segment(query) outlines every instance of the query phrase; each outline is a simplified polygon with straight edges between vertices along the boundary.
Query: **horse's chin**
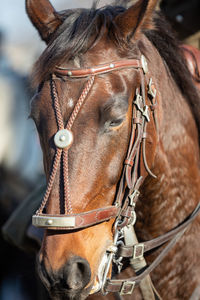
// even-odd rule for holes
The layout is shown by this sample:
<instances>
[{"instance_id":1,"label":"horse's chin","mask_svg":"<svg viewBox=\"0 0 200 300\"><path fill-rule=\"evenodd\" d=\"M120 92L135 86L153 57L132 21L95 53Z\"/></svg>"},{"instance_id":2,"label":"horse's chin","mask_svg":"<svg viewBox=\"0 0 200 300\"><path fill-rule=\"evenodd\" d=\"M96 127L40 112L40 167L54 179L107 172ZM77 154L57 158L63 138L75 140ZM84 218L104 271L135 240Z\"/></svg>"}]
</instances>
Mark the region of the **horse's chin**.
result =
<instances>
[{"instance_id":1,"label":"horse's chin","mask_svg":"<svg viewBox=\"0 0 200 300\"><path fill-rule=\"evenodd\" d=\"M50 296L52 300L84 300L89 296L90 290L91 289L84 289L86 290L76 291L52 291L50 292Z\"/></svg>"}]
</instances>

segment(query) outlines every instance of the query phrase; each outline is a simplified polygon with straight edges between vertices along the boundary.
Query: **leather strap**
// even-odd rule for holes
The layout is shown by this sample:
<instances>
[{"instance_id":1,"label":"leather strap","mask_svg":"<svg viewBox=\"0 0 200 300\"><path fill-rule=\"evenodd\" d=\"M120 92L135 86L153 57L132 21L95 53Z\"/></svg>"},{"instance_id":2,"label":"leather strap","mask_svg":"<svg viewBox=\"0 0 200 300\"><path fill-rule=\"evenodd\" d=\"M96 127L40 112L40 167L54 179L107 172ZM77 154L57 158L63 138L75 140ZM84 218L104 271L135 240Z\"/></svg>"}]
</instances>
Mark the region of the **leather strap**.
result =
<instances>
[{"instance_id":1,"label":"leather strap","mask_svg":"<svg viewBox=\"0 0 200 300\"><path fill-rule=\"evenodd\" d=\"M166 233L156 238L142 243L143 245L143 249L144 253L154 249L160 246L161 246L170 240L174 238L177 234L183 230L188 227L189 224L193 221L200 211L200 204L198 204L194 211L179 225L173 229ZM118 255L124 257L132 257L134 252L134 248L136 245L131 246L127 246L119 245Z\"/></svg>"},{"instance_id":2,"label":"leather strap","mask_svg":"<svg viewBox=\"0 0 200 300\"><path fill-rule=\"evenodd\" d=\"M142 66L140 60L136 59L130 59L126 60L116 61L113 62L89 68L77 69L67 69L59 67L56 68L55 74L57 74L63 76L67 76L72 78L79 77L86 77L88 76L101 74L109 72L116 70L127 68L142 68Z\"/></svg>"},{"instance_id":3,"label":"leather strap","mask_svg":"<svg viewBox=\"0 0 200 300\"><path fill-rule=\"evenodd\" d=\"M176 234L167 233L165 236L169 234L170 235L172 239L171 240L168 244L161 252L153 262L153 263L146 268L142 273L136 276L127 279L117 280L107 280L104 290L107 292L120 292L122 291L128 293L135 285L139 285L142 280L155 269L158 265L164 258L176 243L182 236L188 227L195 218L196 218L200 211L200 205L199 203L195 209L185 221L185 222L178 226L178 227L171 231L176 231ZM161 245L161 240L163 241L162 235L161 237L151 240L154 242L151 244L154 244L154 248L159 245ZM142 245L142 243L141 243L137 245ZM149 250L153 248L149 247ZM146 249L148 248L147 246Z\"/></svg>"},{"instance_id":4,"label":"leather strap","mask_svg":"<svg viewBox=\"0 0 200 300\"><path fill-rule=\"evenodd\" d=\"M127 279L115 280L116 279L111 280L107 280L107 281L104 288L106 292L121 292L123 289L123 293L124 293L128 294L130 290L132 290L134 286L136 286L140 284L141 280L142 280L156 268L160 262L161 262L171 249L182 236L184 233L186 229L184 229L184 230L177 234L170 242L166 247L154 261L151 265L146 268L141 274Z\"/></svg>"},{"instance_id":5,"label":"leather strap","mask_svg":"<svg viewBox=\"0 0 200 300\"><path fill-rule=\"evenodd\" d=\"M110 206L102 208L101 208L77 214L63 215L60 214L58 215L43 214L35 215L32 218L32 223L34 226L49 229L69 230L80 229L95 225L101 222L109 221L110 219L114 218L118 215L120 208L116 206Z\"/></svg>"},{"instance_id":6,"label":"leather strap","mask_svg":"<svg viewBox=\"0 0 200 300\"><path fill-rule=\"evenodd\" d=\"M155 293L158 294L153 284L149 273L140 283L139 286L144 300L156 300ZM136 273L141 271L143 268L147 266L147 264L145 259L142 255L142 257L134 259L130 259L130 264ZM133 244L138 244L138 240L133 227L131 231L126 231L124 233L125 236L126 232L128 233L126 234L131 234L130 240L130 244L135 243ZM161 300L161 298L158 299Z\"/></svg>"}]
</instances>

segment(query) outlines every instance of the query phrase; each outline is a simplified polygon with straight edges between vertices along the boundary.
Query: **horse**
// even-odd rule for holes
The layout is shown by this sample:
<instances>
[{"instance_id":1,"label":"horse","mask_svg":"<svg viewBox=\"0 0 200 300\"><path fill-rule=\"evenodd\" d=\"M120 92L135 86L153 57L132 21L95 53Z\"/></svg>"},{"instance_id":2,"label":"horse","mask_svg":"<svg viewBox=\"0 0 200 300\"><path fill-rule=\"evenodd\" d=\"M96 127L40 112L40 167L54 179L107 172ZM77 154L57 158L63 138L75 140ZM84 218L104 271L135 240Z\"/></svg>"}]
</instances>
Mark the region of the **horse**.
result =
<instances>
[{"instance_id":1,"label":"horse","mask_svg":"<svg viewBox=\"0 0 200 300\"><path fill-rule=\"evenodd\" d=\"M127 6L125 1L97 9L95 5L90 9L73 9L57 12L48 0L26 0L26 12L47 46L35 65L33 72L33 84L38 86L37 92L32 100L30 117L34 120L38 132L43 153L44 167L47 180L47 188L40 206L32 219L33 225L46 229L37 259L37 268L41 279L53 299L171 299L176 300L194 298L194 294L200 283L200 263L199 243L200 233L199 204L200 185L199 154L200 100L198 91L188 70L182 51L164 19L155 9L157 0L140 0Z\"/></svg>"}]
</instances>

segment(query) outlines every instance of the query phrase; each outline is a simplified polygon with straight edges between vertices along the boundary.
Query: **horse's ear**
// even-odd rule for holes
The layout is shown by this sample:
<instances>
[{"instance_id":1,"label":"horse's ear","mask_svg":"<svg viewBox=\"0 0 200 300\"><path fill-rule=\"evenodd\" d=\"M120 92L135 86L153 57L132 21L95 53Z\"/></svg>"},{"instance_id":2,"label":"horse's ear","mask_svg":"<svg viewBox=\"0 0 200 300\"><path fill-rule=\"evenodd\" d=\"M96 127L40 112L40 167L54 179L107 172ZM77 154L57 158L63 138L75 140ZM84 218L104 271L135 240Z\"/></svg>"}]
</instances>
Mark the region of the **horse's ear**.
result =
<instances>
[{"instance_id":1,"label":"horse's ear","mask_svg":"<svg viewBox=\"0 0 200 300\"><path fill-rule=\"evenodd\" d=\"M115 21L123 36L126 40L131 40L132 38L137 39L140 32L143 30L152 28L152 18L153 12L158 1L159 0L139 0L133 5L124 12L117 16Z\"/></svg>"},{"instance_id":2,"label":"horse's ear","mask_svg":"<svg viewBox=\"0 0 200 300\"><path fill-rule=\"evenodd\" d=\"M52 35L58 27L62 22L61 17L60 19L59 15L48 0L26 0L26 10L29 17L31 21L38 31L42 39L43 40L47 43L48 43Z\"/></svg>"}]
</instances>

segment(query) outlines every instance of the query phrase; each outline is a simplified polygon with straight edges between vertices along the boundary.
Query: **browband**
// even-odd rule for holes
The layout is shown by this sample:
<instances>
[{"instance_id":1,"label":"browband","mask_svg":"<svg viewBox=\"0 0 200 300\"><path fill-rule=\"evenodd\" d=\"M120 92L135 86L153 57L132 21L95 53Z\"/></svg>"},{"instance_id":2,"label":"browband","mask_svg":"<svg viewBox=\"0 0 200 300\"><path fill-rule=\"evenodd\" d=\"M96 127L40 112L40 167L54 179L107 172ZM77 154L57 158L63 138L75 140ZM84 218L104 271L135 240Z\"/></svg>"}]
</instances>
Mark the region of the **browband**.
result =
<instances>
[{"instance_id":1,"label":"browband","mask_svg":"<svg viewBox=\"0 0 200 300\"><path fill-rule=\"evenodd\" d=\"M123 68L135 68L137 69L142 68L145 74L148 71L147 66L146 58L142 55L140 60L136 59L130 59L122 60L100 65L89 68L85 68L81 69L82 68L74 69L67 69L59 67L56 67L55 74L66 76L73 78L87 77L88 76L101 74L110 72L114 70L118 70Z\"/></svg>"}]
</instances>

